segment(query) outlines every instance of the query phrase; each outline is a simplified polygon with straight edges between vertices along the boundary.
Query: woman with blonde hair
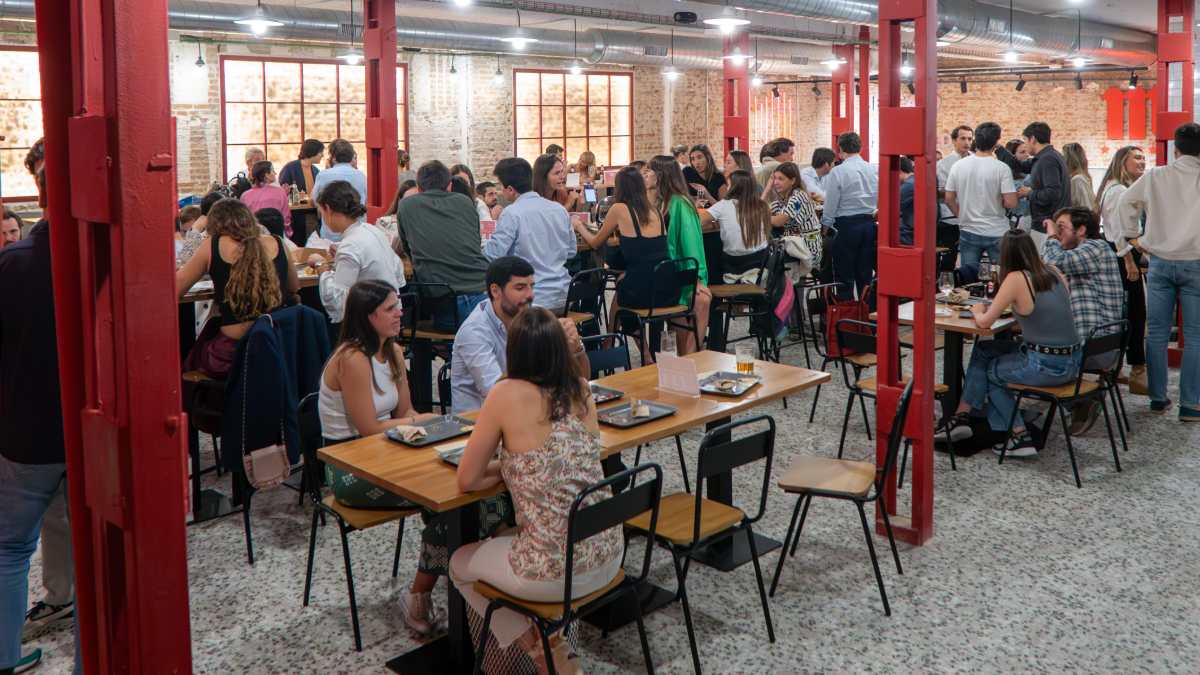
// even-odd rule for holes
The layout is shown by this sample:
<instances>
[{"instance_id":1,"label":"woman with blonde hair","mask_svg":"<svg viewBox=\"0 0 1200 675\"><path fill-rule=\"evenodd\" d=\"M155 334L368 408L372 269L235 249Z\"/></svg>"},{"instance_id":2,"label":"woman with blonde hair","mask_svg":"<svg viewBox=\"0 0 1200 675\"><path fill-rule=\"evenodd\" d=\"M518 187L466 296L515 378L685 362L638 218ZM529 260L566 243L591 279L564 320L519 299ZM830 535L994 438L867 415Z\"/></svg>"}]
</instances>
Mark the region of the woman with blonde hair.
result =
<instances>
[{"instance_id":1,"label":"woman with blonde hair","mask_svg":"<svg viewBox=\"0 0 1200 675\"><path fill-rule=\"evenodd\" d=\"M572 171L580 174L582 182L586 182L593 181L597 175L598 169L594 153L590 151L583 151L580 155L576 164L572 167Z\"/></svg>"},{"instance_id":2,"label":"woman with blonde hair","mask_svg":"<svg viewBox=\"0 0 1200 675\"><path fill-rule=\"evenodd\" d=\"M1087 157L1082 146L1077 143L1069 143L1064 145L1062 151L1067 167L1070 180L1070 206L1095 210L1095 203L1093 197L1093 187L1090 175Z\"/></svg>"},{"instance_id":3,"label":"woman with blonde hair","mask_svg":"<svg viewBox=\"0 0 1200 675\"><path fill-rule=\"evenodd\" d=\"M209 320L185 361L184 370L199 370L214 378L223 378L231 368L238 342L258 316L275 310L299 290L299 282L294 266L290 264L285 246L280 238L264 233L248 207L237 199L225 198L213 205L207 218L210 246L201 246L176 274L176 291L180 299L206 273L212 277L215 305L219 313Z\"/></svg>"}]
</instances>

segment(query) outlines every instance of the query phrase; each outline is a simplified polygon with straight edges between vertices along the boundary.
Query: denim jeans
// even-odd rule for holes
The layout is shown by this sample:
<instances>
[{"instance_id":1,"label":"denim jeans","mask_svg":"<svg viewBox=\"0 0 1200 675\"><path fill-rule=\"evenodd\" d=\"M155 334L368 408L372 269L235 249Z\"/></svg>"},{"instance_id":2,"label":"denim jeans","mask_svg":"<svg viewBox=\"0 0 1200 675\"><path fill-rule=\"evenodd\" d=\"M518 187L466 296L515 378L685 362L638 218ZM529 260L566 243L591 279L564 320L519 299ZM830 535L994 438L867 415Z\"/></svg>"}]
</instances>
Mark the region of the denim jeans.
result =
<instances>
[{"instance_id":1,"label":"denim jeans","mask_svg":"<svg viewBox=\"0 0 1200 675\"><path fill-rule=\"evenodd\" d=\"M1186 261L1173 261L1151 256L1149 265L1147 311L1146 357L1150 397L1152 401L1167 401L1167 346L1171 328L1175 321L1177 299L1181 306L1185 341L1184 351L1180 372L1180 405L1192 408L1200 408L1200 260Z\"/></svg>"},{"instance_id":2,"label":"denim jeans","mask_svg":"<svg viewBox=\"0 0 1200 675\"><path fill-rule=\"evenodd\" d=\"M447 302L439 303L433 318L433 326L436 331L450 333L455 333L479 303L487 297L483 292L476 294L461 294L456 296L457 322L454 313L454 306Z\"/></svg>"},{"instance_id":3,"label":"denim jeans","mask_svg":"<svg viewBox=\"0 0 1200 675\"><path fill-rule=\"evenodd\" d=\"M1000 261L1000 255L999 244L1002 237L986 237L967 232L961 232L959 242L960 266L960 277L963 284L973 283L978 280L979 266L983 251L987 251L991 265L998 265Z\"/></svg>"},{"instance_id":4,"label":"denim jeans","mask_svg":"<svg viewBox=\"0 0 1200 675\"><path fill-rule=\"evenodd\" d=\"M36 550L43 519L56 492L65 479L65 465L61 463L40 465L15 463L0 455L0 669L13 668L21 656L21 634L26 612L30 559Z\"/></svg>"},{"instance_id":5,"label":"denim jeans","mask_svg":"<svg viewBox=\"0 0 1200 675\"><path fill-rule=\"evenodd\" d=\"M833 241L831 254L835 279L841 284L837 289L837 297L842 300L854 299L854 287L857 286L859 297L864 293L871 282L876 268L877 226L870 214L861 215L838 217L835 222L837 233Z\"/></svg>"},{"instance_id":6,"label":"denim jeans","mask_svg":"<svg viewBox=\"0 0 1200 675\"><path fill-rule=\"evenodd\" d=\"M1065 384L1075 380L1078 373L1079 354L1064 356L1049 355L1025 350L1020 344L1010 340L977 341L972 353L966 374L962 398L974 411L986 411L990 428L995 431L1006 431L1015 403L1015 395L1004 387L1005 383L1013 383L1040 386L1051 386ZM1014 426L1022 426L1023 422L1014 421Z\"/></svg>"}]
</instances>

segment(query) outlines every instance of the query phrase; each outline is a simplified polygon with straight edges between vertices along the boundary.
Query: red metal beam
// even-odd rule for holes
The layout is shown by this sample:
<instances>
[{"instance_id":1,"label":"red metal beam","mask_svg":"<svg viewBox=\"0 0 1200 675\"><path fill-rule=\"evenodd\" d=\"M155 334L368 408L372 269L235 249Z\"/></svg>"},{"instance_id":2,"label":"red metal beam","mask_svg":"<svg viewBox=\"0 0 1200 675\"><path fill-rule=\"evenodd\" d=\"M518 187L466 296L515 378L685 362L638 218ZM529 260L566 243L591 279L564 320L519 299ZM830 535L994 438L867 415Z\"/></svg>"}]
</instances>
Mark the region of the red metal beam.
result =
<instances>
[{"instance_id":1,"label":"red metal beam","mask_svg":"<svg viewBox=\"0 0 1200 675\"><path fill-rule=\"evenodd\" d=\"M723 38L723 55L728 56L735 53L735 49L749 58L738 59L724 58L723 63L724 95L724 115L723 120L724 154L736 149L748 151L749 141L749 119L750 97L749 65L753 59L749 47L749 35L744 32L738 32Z\"/></svg>"},{"instance_id":2,"label":"red metal beam","mask_svg":"<svg viewBox=\"0 0 1200 675\"><path fill-rule=\"evenodd\" d=\"M919 546L933 535L933 465L934 339L934 255L936 247L935 165L937 80L936 67L936 0L881 0L879 4L879 137L878 342L877 464L882 467L887 453L887 437L902 389L899 379L898 306L904 298L914 300L914 328L912 356L913 395L907 415L905 435L912 440L911 516L891 518L897 538ZM901 246L899 239L899 156L908 155L915 165L914 247ZM901 107L899 68L901 64L901 25L911 23L914 30L915 106ZM889 514L896 513L896 479L893 471L883 500ZM881 515L877 513L877 530L883 532Z\"/></svg>"},{"instance_id":3,"label":"red metal beam","mask_svg":"<svg viewBox=\"0 0 1200 675\"><path fill-rule=\"evenodd\" d=\"M870 94L869 90L870 82L870 29L866 26L860 26L859 33L858 61L859 69L858 80L859 86L857 90L859 111L858 120L859 133L862 143L861 153L864 160L870 162Z\"/></svg>"},{"instance_id":4,"label":"red metal beam","mask_svg":"<svg viewBox=\"0 0 1200 675\"><path fill-rule=\"evenodd\" d=\"M166 0L125 0L111 4L82 0L37 0L36 11L47 157L46 161L60 374L67 455L69 499L76 570L76 605L83 672L191 672L185 529L186 421L181 413L177 322L161 320L175 314L171 223L175 212L173 138L168 81Z\"/></svg>"},{"instance_id":5,"label":"red metal beam","mask_svg":"<svg viewBox=\"0 0 1200 675\"><path fill-rule=\"evenodd\" d=\"M853 107L854 95L854 47L849 45L834 45L832 49L834 57L840 59L845 62L836 66L831 73L831 148L837 149L837 139L840 134L854 130L854 111Z\"/></svg>"},{"instance_id":6,"label":"red metal beam","mask_svg":"<svg viewBox=\"0 0 1200 675\"><path fill-rule=\"evenodd\" d=\"M397 93L397 32L395 0L366 0L364 8L364 28L363 37L366 72L366 134L368 193L367 197L368 219L372 222L384 213L398 187L397 151L398 144Z\"/></svg>"}]
</instances>

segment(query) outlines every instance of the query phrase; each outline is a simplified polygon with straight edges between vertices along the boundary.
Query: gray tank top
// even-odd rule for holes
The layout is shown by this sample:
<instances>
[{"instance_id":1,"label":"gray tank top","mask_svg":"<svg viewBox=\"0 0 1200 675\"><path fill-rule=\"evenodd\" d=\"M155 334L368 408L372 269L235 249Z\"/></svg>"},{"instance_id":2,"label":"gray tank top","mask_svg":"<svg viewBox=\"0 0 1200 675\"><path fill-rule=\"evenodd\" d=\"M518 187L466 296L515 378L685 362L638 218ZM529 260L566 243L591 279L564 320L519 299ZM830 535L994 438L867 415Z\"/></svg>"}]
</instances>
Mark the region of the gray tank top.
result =
<instances>
[{"instance_id":1,"label":"gray tank top","mask_svg":"<svg viewBox=\"0 0 1200 675\"><path fill-rule=\"evenodd\" d=\"M1055 347L1076 345L1078 341L1074 325L1068 288L1056 274L1057 282L1047 291L1034 293L1027 273L1022 273L1027 286L1033 294L1035 306L1033 312L1027 316L1022 315L1014 310L1014 315L1022 329L1023 337L1026 342Z\"/></svg>"}]
</instances>

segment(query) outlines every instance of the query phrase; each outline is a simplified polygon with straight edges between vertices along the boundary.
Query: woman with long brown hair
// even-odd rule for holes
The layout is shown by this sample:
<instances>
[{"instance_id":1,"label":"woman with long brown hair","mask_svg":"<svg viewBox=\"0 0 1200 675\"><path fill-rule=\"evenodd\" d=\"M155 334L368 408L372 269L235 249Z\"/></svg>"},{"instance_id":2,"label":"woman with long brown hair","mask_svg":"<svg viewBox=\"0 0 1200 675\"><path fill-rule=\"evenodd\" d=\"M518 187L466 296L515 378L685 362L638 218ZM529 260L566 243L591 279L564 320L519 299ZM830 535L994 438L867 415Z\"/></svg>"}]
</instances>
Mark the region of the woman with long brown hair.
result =
<instances>
[{"instance_id":1,"label":"woman with long brown hair","mask_svg":"<svg viewBox=\"0 0 1200 675\"><path fill-rule=\"evenodd\" d=\"M777 200L771 202L771 226L785 236L798 236L804 239L812 256L812 269L820 270L823 250L821 222L816 214L816 206L808 192L801 176L801 169L793 162L782 162L772 171L770 184L764 188L764 199L771 192L778 196Z\"/></svg>"},{"instance_id":2,"label":"woman with long brown hair","mask_svg":"<svg viewBox=\"0 0 1200 675\"><path fill-rule=\"evenodd\" d=\"M1067 167L1070 180L1070 206L1095 210L1095 203L1087 156L1082 146L1078 143L1068 143L1063 146L1062 151Z\"/></svg>"},{"instance_id":3,"label":"woman with long brown hair","mask_svg":"<svg viewBox=\"0 0 1200 675\"><path fill-rule=\"evenodd\" d=\"M485 490L503 481L514 502L519 528L516 533L458 547L450 562L450 578L462 594L472 612L483 615L489 602L473 586L479 580L514 597L537 602L562 602L565 581L567 518L572 502L584 488L603 479L597 416L586 378L580 373L560 322L546 309L531 307L518 313L509 326L506 351L508 374L488 394L459 463L456 477L460 491ZM571 595L576 599L608 585L620 570L624 543L619 528L612 528L575 543ZM534 661L539 673L549 670L537 632L523 616L503 608L492 615L491 630L501 649L517 642ZM578 663L561 633L550 637L550 652L556 672L578 672ZM584 507L603 498L598 492L585 500Z\"/></svg>"},{"instance_id":4,"label":"woman with long brown hair","mask_svg":"<svg viewBox=\"0 0 1200 675\"><path fill-rule=\"evenodd\" d=\"M1043 263L1031 235L1021 230L1011 230L1002 238L1000 246L1001 285L991 305L976 304L971 307L974 321L980 328L989 328L1010 308L1022 330L1023 342L1007 340L978 341L971 355L961 402L954 418L946 422L952 427L970 428L970 416L985 416L992 431L1007 431L1015 403L1014 395L1005 384L1056 386L1075 381L1080 364L1080 345L1071 316L1070 296L1066 280L1056 269ZM1017 410L1012 429L1014 441L1008 452L1009 457L1032 457L1040 440L1027 431L1024 419Z\"/></svg>"},{"instance_id":5,"label":"woman with long brown hair","mask_svg":"<svg viewBox=\"0 0 1200 675\"><path fill-rule=\"evenodd\" d=\"M211 244L200 248L176 274L176 291L180 298L207 273L212 277L215 305L219 312L206 325L185 362L185 370L201 370L211 377L223 378L231 368L238 341L248 330L257 317L278 308L299 291L299 280L281 239L264 233L247 206L237 199L225 198L213 205L207 217L207 229Z\"/></svg>"},{"instance_id":6,"label":"woman with long brown hair","mask_svg":"<svg viewBox=\"0 0 1200 675\"><path fill-rule=\"evenodd\" d=\"M730 186L724 198L701 215L702 226L715 222L719 226L722 243L722 270L727 274L739 275L764 265L771 226L771 216L768 204L761 198L752 173L738 169L729 175Z\"/></svg>"},{"instance_id":7,"label":"woman with long brown hair","mask_svg":"<svg viewBox=\"0 0 1200 675\"><path fill-rule=\"evenodd\" d=\"M1140 268L1142 253L1124 238L1118 204L1122 195L1133 183L1145 173L1146 159L1143 150L1136 146L1124 146L1116 152L1096 194L1096 203L1105 237L1118 255L1126 298L1127 316L1130 331L1127 359L1130 366L1129 389L1131 394L1148 395L1145 342L1146 320L1146 296Z\"/></svg>"},{"instance_id":8,"label":"woman with long brown hair","mask_svg":"<svg viewBox=\"0 0 1200 675\"><path fill-rule=\"evenodd\" d=\"M712 297L708 288L709 280L699 213L689 196L682 172L672 156L660 155L652 158L647 166L653 174L657 200L656 207L667 236L668 253L671 259L694 258L698 263L699 284L696 288L694 309L697 321L698 332L702 339L706 332ZM682 355L699 349L691 333L677 328L677 344ZM684 288L680 298L680 304L685 304L692 293L690 288Z\"/></svg>"},{"instance_id":9,"label":"woman with long brown hair","mask_svg":"<svg viewBox=\"0 0 1200 675\"><path fill-rule=\"evenodd\" d=\"M568 212L576 212L586 210L586 203L581 193L574 189L568 190L565 186L566 171L564 162L558 155L544 154L534 161L532 184L533 190L546 199L557 202L566 208Z\"/></svg>"},{"instance_id":10,"label":"woman with long brown hair","mask_svg":"<svg viewBox=\"0 0 1200 675\"><path fill-rule=\"evenodd\" d=\"M689 194L707 202L715 202L726 182L726 177L716 164L711 151L707 145L697 144L690 149L689 155L690 165L683 168L683 176L688 186Z\"/></svg>"},{"instance_id":11,"label":"woman with long brown hair","mask_svg":"<svg viewBox=\"0 0 1200 675\"><path fill-rule=\"evenodd\" d=\"M719 191L718 198L724 199L729 188L729 177L734 171L741 170L749 172L753 178L755 171L749 154L741 150L732 150L727 153L724 162L723 173L726 179L726 184ZM757 185L757 179L755 179L756 190L760 188Z\"/></svg>"}]
</instances>

